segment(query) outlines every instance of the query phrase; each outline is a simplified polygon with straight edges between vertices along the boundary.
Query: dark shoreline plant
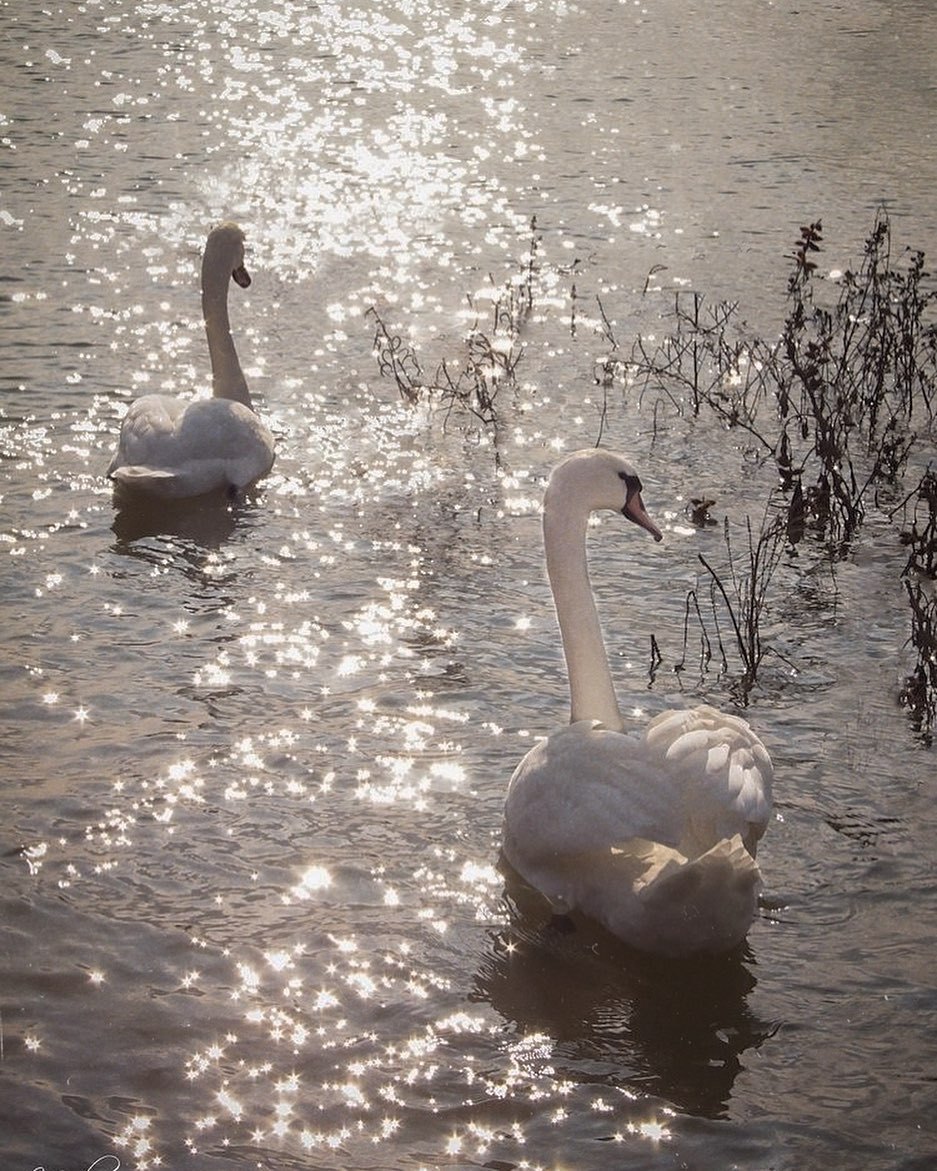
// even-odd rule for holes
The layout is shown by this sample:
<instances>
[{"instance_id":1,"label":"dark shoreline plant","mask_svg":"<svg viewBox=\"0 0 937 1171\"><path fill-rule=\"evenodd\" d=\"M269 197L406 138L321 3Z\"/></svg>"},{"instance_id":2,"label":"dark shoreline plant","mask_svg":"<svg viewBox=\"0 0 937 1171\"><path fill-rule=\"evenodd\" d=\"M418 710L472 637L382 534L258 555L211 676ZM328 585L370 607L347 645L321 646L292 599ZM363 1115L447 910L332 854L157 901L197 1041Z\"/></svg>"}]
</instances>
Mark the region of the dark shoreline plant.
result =
<instances>
[{"instance_id":1,"label":"dark shoreline plant","mask_svg":"<svg viewBox=\"0 0 937 1171\"><path fill-rule=\"evenodd\" d=\"M730 428L744 431L764 457L773 459L788 503L788 535L794 544L809 530L838 556L844 555L862 522L869 492L876 485L899 482L920 432L932 429L937 398L937 324L928 318L937 302L937 289L925 288L924 253L909 250L904 269L892 263L890 225L886 213L878 212L858 272L846 271L839 280L837 301L823 305L816 286L831 287L815 275L823 232L819 221L803 227L791 256L793 265L788 282L788 312L775 344L747 334L734 303L707 306L699 292L677 292L674 300L672 332L652 346L643 336L636 339L628 362L613 350L602 366L601 382L623 377L642 383L642 397L654 389L678 411L698 415L706 407Z\"/></svg>"},{"instance_id":2,"label":"dark shoreline plant","mask_svg":"<svg viewBox=\"0 0 937 1171\"><path fill-rule=\"evenodd\" d=\"M920 437L933 434L937 401L937 291L929 280L922 251L906 250L903 266L893 263L890 224L885 211L878 211L858 271L845 271L835 285L818 277L816 257L823 240L820 221L801 227L788 280L788 308L779 339L772 344L747 333L732 302L708 306L698 292L675 293L671 332L658 342L637 337L629 359L623 359L601 302L602 331L611 348L596 376L606 391L617 381L641 385L641 399L653 391L680 414L710 411L726 426L744 433L758 453L777 467L778 487L757 533L748 523L749 563L746 574L737 572L727 531L728 569L721 572L701 557L711 585L710 616L716 637L710 640L695 590L687 597L683 665L686 659L687 625L694 614L702 631L701 658L708 662L715 641L728 668L715 600L722 600L742 663L741 692L746 698L764 655L759 626L785 539L790 548L810 536L835 560L846 556L864 519L869 498L879 488L899 485ZM918 652L918 662L902 698L928 737L937 711L937 656L934 644L936 625L933 564L922 576L904 570L912 618L911 641ZM935 501L935 480L923 478L918 500ZM922 531L935 547L934 514ZM823 303L829 289L838 290L832 303Z\"/></svg>"},{"instance_id":3,"label":"dark shoreline plant","mask_svg":"<svg viewBox=\"0 0 937 1171\"><path fill-rule=\"evenodd\" d=\"M933 743L934 728L937 723L937 473L929 469L923 476L914 493L916 500L910 528L901 534L903 542L908 546L909 554L902 576L911 611L911 629L909 640L916 653L917 663L905 681L900 697L902 704L907 708L914 727L928 747Z\"/></svg>"},{"instance_id":4,"label":"dark shoreline plant","mask_svg":"<svg viewBox=\"0 0 937 1171\"><path fill-rule=\"evenodd\" d=\"M728 556L728 582L701 553L698 557L710 579L710 604L712 612L716 616L719 600L724 604L744 670L739 683L742 697L746 700L756 680L759 668L768 648L762 639L762 618L767 606L770 585L784 549L785 524L782 517L777 515L771 520L764 520L755 533L750 520L746 518L747 562L739 569L733 552L729 522L724 521L724 540Z\"/></svg>"}]
</instances>

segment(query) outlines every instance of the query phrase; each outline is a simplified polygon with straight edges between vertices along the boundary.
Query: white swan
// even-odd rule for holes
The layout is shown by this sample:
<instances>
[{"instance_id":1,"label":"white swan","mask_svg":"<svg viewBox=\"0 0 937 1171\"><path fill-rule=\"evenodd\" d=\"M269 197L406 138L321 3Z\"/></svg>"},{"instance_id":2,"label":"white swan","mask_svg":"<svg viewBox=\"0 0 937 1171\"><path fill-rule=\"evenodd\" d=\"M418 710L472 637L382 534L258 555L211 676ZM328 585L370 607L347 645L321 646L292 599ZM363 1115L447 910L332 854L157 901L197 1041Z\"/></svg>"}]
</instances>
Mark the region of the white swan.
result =
<instances>
[{"instance_id":1,"label":"white swan","mask_svg":"<svg viewBox=\"0 0 937 1171\"><path fill-rule=\"evenodd\" d=\"M637 949L673 956L730 950L743 940L755 916L761 877L755 860L756 844L766 828L771 808L772 763L762 743L744 720L707 707L661 713L639 734L624 734L588 574L585 536L590 513L604 508L619 511L660 540L662 536L643 508L640 478L620 455L588 449L568 456L553 471L544 497L543 528L546 560L569 676L572 722L536 744L515 769L506 796L502 853L514 869L561 911L579 910Z\"/></svg>"},{"instance_id":2,"label":"white swan","mask_svg":"<svg viewBox=\"0 0 937 1171\"><path fill-rule=\"evenodd\" d=\"M235 223L222 223L209 234L202 261L202 304L212 371L213 397L188 400L157 394L143 396L132 403L122 423L117 451L106 474L121 487L162 497L192 497L219 489L240 491L266 474L274 462L274 439L252 408L251 398L230 331L227 303L229 279L246 289L251 279L244 265L244 233Z\"/></svg>"}]
</instances>

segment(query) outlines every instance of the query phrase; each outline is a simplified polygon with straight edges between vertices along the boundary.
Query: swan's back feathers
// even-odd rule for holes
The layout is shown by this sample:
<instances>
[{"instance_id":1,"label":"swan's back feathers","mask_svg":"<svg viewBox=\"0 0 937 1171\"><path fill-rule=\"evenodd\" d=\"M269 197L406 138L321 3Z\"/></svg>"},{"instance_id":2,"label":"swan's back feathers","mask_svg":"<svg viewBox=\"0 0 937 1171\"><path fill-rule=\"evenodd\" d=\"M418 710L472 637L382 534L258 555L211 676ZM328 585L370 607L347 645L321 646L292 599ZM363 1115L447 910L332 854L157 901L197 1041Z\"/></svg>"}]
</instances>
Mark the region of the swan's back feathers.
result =
<instances>
[{"instance_id":1,"label":"swan's back feathers","mask_svg":"<svg viewBox=\"0 0 937 1171\"><path fill-rule=\"evenodd\" d=\"M274 462L274 442L271 433L251 409L236 401L216 398L195 399L188 402L164 395L148 395L132 402L123 421L118 450L106 474L120 484L166 497L194 496L220 488L242 489L266 474Z\"/></svg>"},{"instance_id":2,"label":"swan's back feathers","mask_svg":"<svg viewBox=\"0 0 937 1171\"><path fill-rule=\"evenodd\" d=\"M773 767L764 745L744 719L721 712L707 705L691 709L665 712L651 720L645 734L645 743L655 766L687 779L691 805L715 823L702 831L712 839L718 834L718 824L723 824L728 836L740 831L751 853L767 826L772 804Z\"/></svg>"},{"instance_id":3,"label":"swan's back feathers","mask_svg":"<svg viewBox=\"0 0 937 1171\"><path fill-rule=\"evenodd\" d=\"M770 815L772 768L766 749L744 720L705 706L685 711L667 711L651 721L643 735L626 735L585 720L559 729L533 747L514 771L506 797L503 842L504 856L513 868L561 910L578 909L633 945L666 954L725 951L741 942L755 916L761 876L753 855Z\"/></svg>"}]
</instances>

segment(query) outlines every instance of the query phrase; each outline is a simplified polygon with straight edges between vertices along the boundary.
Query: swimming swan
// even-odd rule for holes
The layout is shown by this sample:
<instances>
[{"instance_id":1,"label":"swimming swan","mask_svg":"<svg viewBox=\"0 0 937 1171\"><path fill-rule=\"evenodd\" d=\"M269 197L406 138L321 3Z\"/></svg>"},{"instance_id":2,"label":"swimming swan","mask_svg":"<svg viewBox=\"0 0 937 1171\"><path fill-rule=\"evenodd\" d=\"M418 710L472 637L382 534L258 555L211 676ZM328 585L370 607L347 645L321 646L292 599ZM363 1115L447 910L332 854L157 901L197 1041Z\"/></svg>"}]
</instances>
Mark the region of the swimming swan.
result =
<instances>
[{"instance_id":1,"label":"swimming swan","mask_svg":"<svg viewBox=\"0 0 937 1171\"><path fill-rule=\"evenodd\" d=\"M546 562L568 671L572 721L536 744L521 761L510 780L504 811L503 855L513 868L562 912L579 910L637 949L672 956L729 951L743 940L755 916L761 878L754 854L771 812L772 763L762 743L744 720L706 706L658 714L640 734L624 734L588 573L585 535L591 511L617 510L661 541L662 535L644 509L638 475L621 456L599 449L570 454L553 471L544 496L543 529Z\"/></svg>"},{"instance_id":2,"label":"swimming swan","mask_svg":"<svg viewBox=\"0 0 937 1171\"><path fill-rule=\"evenodd\" d=\"M213 397L185 400L162 394L145 395L132 403L122 423L117 451L106 474L121 487L162 497L192 497L221 488L236 493L266 474L274 462L273 436L252 409L251 398L231 335L227 304L228 286L231 277L242 288L248 287L251 279L244 265L244 233L235 223L222 223L209 234L202 262L202 304L212 371Z\"/></svg>"}]
</instances>

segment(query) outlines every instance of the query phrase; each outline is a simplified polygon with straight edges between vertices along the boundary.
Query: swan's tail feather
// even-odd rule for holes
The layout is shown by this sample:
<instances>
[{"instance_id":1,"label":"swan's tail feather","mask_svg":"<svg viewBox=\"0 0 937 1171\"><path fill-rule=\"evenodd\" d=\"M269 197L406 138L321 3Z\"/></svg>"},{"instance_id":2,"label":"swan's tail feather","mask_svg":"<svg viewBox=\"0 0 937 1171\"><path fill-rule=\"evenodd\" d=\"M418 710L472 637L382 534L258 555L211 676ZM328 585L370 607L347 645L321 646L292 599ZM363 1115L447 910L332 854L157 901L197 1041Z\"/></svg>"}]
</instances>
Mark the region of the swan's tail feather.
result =
<instances>
[{"instance_id":1,"label":"swan's tail feather","mask_svg":"<svg viewBox=\"0 0 937 1171\"><path fill-rule=\"evenodd\" d=\"M678 851L651 843L654 852L648 857L649 867L635 886L638 896L647 899L662 898L685 901L709 897L715 898L720 892L734 890L751 891L760 880L760 869L746 848L739 834L718 843L703 855L691 861L683 857Z\"/></svg>"},{"instance_id":2,"label":"swan's tail feather","mask_svg":"<svg viewBox=\"0 0 937 1171\"><path fill-rule=\"evenodd\" d=\"M159 483L161 487L165 487L167 482L177 478L176 473L160 469L152 468L142 465L127 465L109 469L108 476L117 483L132 487L144 488L149 484Z\"/></svg>"},{"instance_id":3,"label":"swan's tail feather","mask_svg":"<svg viewBox=\"0 0 937 1171\"><path fill-rule=\"evenodd\" d=\"M629 932L622 932L610 916L605 924L616 932L639 940L644 931L655 940L658 950L676 954L689 951L725 951L735 946L743 940L755 916L761 876L758 866L745 847L740 834L721 841L697 859L689 860L676 849L642 839L632 839L612 849L613 864L620 877L631 882L634 901L623 899L622 907L631 906ZM636 876L636 863L641 871Z\"/></svg>"}]
</instances>

